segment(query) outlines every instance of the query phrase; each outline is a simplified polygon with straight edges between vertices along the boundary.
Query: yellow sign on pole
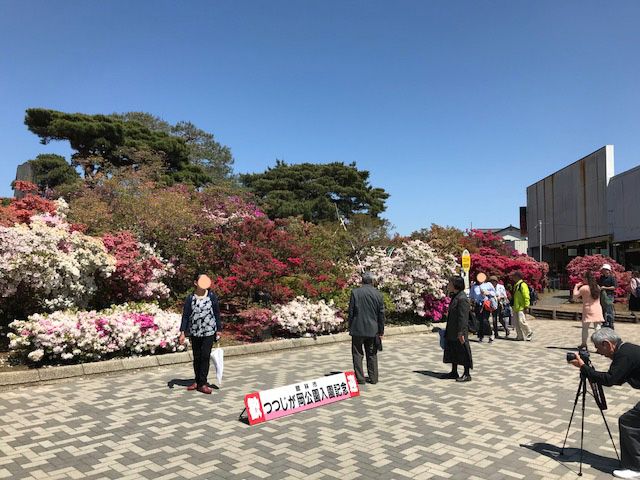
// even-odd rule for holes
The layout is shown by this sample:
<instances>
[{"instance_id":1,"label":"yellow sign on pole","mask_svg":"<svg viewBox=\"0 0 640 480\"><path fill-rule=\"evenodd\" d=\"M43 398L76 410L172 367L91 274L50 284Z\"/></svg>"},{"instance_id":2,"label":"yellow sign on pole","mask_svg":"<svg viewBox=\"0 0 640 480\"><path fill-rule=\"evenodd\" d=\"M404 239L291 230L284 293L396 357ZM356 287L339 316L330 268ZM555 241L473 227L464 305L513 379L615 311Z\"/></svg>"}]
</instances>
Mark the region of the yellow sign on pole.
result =
<instances>
[{"instance_id":1,"label":"yellow sign on pole","mask_svg":"<svg viewBox=\"0 0 640 480\"><path fill-rule=\"evenodd\" d=\"M466 271L468 272L470 270L471 260L470 254L468 250L465 249L462 255L462 268Z\"/></svg>"}]
</instances>

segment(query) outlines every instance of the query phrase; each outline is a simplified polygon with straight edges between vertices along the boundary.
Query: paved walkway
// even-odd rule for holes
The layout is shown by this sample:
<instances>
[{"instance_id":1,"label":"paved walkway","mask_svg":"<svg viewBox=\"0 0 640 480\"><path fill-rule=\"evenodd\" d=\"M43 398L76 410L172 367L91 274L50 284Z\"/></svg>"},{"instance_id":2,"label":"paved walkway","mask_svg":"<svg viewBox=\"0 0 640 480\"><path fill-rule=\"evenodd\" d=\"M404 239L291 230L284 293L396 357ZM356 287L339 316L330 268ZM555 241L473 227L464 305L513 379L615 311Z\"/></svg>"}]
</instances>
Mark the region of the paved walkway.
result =
<instances>
[{"instance_id":1,"label":"paved walkway","mask_svg":"<svg viewBox=\"0 0 640 480\"><path fill-rule=\"evenodd\" d=\"M362 396L251 427L237 420L246 393L351 369L349 345L341 344L228 359L224 384L210 396L184 389L192 377L188 365L161 368L0 392L0 478L23 479L127 478L134 479L206 478L273 479L352 479L452 478L457 479L576 479L578 464L579 418L574 420L567 457L558 457L578 384L578 370L565 363L566 349L579 344L579 323L533 320L535 334L532 342L497 341L493 344L472 344L475 366L472 382L462 384L433 377L434 373L446 371L435 333L388 338L380 355L381 383L363 386ZM615 455L599 412L592 399L586 399L584 479L611 478ZM640 393L626 386L606 389L610 408L606 414L617 444L617 417L639 400ZM640 342L640 327L621 323L618 329L626 340ZM608 359L594 358L597 367L608 368Z\"/></svg>"}]
</instances>

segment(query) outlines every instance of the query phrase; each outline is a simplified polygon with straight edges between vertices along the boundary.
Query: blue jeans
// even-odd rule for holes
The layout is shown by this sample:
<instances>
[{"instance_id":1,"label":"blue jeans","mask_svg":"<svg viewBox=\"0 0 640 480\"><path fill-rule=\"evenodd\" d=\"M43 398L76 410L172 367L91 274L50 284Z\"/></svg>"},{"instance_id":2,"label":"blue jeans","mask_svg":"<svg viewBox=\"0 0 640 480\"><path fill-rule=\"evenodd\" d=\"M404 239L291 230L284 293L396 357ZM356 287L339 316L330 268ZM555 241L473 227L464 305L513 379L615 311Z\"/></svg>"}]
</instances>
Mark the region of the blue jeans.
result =
<instances>
[{"instance_id":1,"label":"blue jeans","mask_svg":"<svg viewBox=\"0 0 640 480\"><path fill-rule=\"evenodd\" d=\"M609 306L607 306L604 310L604 322L603 326L606 327L610 327L608 328L614 329L615 314L615 310L613 305Z\"/></svg>"}]
</instances>

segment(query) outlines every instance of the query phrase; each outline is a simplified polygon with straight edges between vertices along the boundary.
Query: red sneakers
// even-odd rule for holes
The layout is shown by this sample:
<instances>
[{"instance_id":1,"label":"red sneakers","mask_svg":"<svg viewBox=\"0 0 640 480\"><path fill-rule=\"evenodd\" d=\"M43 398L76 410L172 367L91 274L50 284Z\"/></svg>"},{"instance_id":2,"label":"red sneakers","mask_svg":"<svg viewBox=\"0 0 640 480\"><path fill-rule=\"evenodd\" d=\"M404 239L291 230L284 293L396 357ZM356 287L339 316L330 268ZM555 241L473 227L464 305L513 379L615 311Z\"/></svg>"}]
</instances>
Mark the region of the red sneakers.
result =
<instances>
[{"instance_id":1,"label":"red sneakers","mask_svg":"<svg viewBox=\"0 0 640 480\"><path fill-rule=\"evenodd\" d=\"M197 389L197 383L194 382L193 384L188 387L187 388L188 391L192 391Z\"/></svg>"},{"instance_id":2,"label":"red sneakers","mask_svg":"<svg viewBox=\"0 0 640 480\"><path fill-rule=\"evenodd\" d=\"M200 386L202 387L197 388L198 391L207 394L211 394L212 392L212 390L206 385Z\"/></svg>"}]
</instances>

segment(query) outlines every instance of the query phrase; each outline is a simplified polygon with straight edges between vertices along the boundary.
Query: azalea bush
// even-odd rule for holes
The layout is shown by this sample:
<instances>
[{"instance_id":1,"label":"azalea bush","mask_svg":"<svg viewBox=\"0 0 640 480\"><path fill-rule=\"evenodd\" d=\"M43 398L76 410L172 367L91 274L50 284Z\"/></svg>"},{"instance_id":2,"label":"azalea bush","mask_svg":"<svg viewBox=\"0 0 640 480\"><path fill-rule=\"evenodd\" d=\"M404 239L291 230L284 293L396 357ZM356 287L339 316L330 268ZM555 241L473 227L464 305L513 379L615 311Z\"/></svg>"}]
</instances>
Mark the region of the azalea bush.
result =
<instances>
[{"instance_id":1,"label":"azalea bush","mask_svg":"<svg viewBox=\"0 0 640 480\"><path fill-rule=\"evenodd\" d=\"M273 313L271 309L255 307L238 313L224 326L226 330L240 340L249 341L255 341L260 340L267 336L271 336L271 330L277 323L273 318Z\"/></svg>"},{"instance_id":2,"label":"azalea bush","mask_svg":"<svg viewBox=\"0 0 640 480\"><path fill-rule=\"evenodd\" d=\"M463 246L471 252L471 262L470 279L474 280L478 272L483 272L488 276L496 275L508 288L515 283L515 272L521 272L524 280L529 286L539 291L546 285L549 268L548 264L544 262L538 262L533 258L518 252L506 243L503 238L488 232L483 232L476 230L469 230L463 242Z\"/></svg>"},{"instance_id":3,"label":"azalea bush","mask_svg":"<svg viewBox=\"0 0 640 480\"><path fill-rule=\"evenodd\" d=\"M35 215L44 214L55 215L56 211L56 203L53 201L40 196L39 188L35 185L26 181L17 180L14 184L14 189L23 193L25 195L20 199L12 198L8 200L7 205L0 206L0 226L5 226L10 227L17 223L29 223L31 217Z\"/></svg>"},{"instance_id":4,"label":"azalea bush","mask_svg":"<svg viewBox=\"0 0 640 480\"><path fill-rule=\"evenodd\" d=\"M154 304L125 304L101 311L85 311L69 310L59 311L49 314L33 314L25 320L16 320L9 325L15 333L9 333L10 351L14 358L37 364L67 363L99 360L119 356L150 354L181 351L187 346L178 344L180 320L180 314L165 312Z\"/></svg>"},{"instance_id":5,"label":"azalea bush","mask_svg":"<svg viewBox=\"0 0 640 480\"><path fill-rule=\"evenodd\" d=\"M586 272L591 272L599 280L602 265L609 264L618 282L618 288L614 291L616 301L623 302L630 290L631 272L625 272L624 267L616 262L612 258L597 254L596 255L580 256L576 257L570 261L566 268L569 275L569 280L572 287L579 282L581 282Z\"/></svg>"},{"instance_id":6,"label":"azalea bush","mask_svg":"<svg viewBox=\"0 0 640 480\"><path fill-rule=\"evenodd\" d=\"M412 312L420 316L436 320L440 320L448 305L448 299L446 293L446 288L449 279L456 271L457 263L454 256L446 254L439 256L435 250L425 242L420 240L411 240L389 254L385 248L372 248L362 263L365 269L372 271L376 278L378 287L389 294L396 310L401 313L406 312Z\"/></svg>"},{"instance_id":7,"label":"azalea bush","mask_svg":"<svg viewBox=\"0 0 640 480\"><path fill-rule=\"evenodd\" d=\"M116 267L114 272L104 283L106 288L102 294L103 300L113 303L120 303L124 301L133 301L154 300L167 298L170 292L163 280L174 273L172 264L163 259L150 245L138 242L132 232L119 232L115 234L105 234L102 240L108 252L116 258Z\"/></svg>"},{"instance_id":8,"label":"azalea bush","mask_svg":"<svg viewBox=\"0 0 640 480\"><path fill-rule=\"evenodd\" d=\"M337 331L344 324L345 320L339 310L334 306L332 301L326 302L322 300L315 302L301 296L285 304L276 306L272 318L280 328L289 333L296 334L330 332Z\"/></svg>"},{"instance_id":9,"label":"azalea bush","mask_svg":"<svg viewBox=\"0 0 640 480\"><path fill-rule=\"evenodd\" d=\"M36 216L30 218L30 224L17 224L12 227L0 227L0 295L3 300L3 310L8 310L25 314L41 311L50 311L73 307L86 307L97 292L97 279L106 279L115 271L116 259L108 254L101 240L72 230L70 225L57 216Z\"/></svg>"}]
</instances>

